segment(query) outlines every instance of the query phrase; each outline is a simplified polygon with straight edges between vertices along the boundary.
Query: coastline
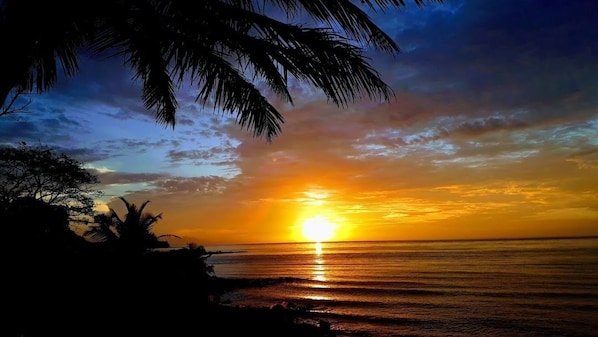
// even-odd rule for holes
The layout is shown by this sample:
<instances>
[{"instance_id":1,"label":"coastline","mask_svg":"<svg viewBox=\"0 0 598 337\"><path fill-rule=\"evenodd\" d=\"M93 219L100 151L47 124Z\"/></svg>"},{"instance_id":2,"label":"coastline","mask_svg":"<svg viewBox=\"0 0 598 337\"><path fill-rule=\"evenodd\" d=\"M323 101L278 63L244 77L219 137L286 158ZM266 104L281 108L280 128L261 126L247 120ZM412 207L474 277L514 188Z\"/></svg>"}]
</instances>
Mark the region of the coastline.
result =
<instances>
[{"instance_id":1,"label":"coastline","mask_svg":"<svg viewBox=\"0 0 598 337\"><path fill-rule=\"evenodd\" d=\"M4 272L8 275L3 294L4 323L0 330L0 335L8 337L44 337L51 336L74 337L128 337L132 336L157 337L227 336L300 337L342 337L325 324L310 324L299 316L309 313L278 306L267 308L238 306L233 303L219 303L219 294L249 287L261 287L293 280L288 278L268 279L227 279L195 273L195 265L190 265L180 258L161 260L167 256L159 255L159 259L124 259L118 256L86 254L77 255L35 251L31 254L18 253L15 258L3 255Z\"/></svg>"},{"instance_id":2,"label":"coastline","mask_svg":"<svg viewBox=\"0 0 598 337\"><path fill-rule=\"evenodd\" d=\"M204 302L187 292L189 288L170 291L156 283L150 288L131 292L127 291L116 296L106 292L88 297L90 289L83 285L67 289L57 287L55 292L32 291L24 298L13 298L11 303L3 303L5 309L11 308L5 316L8 324L0 328L0 335L8 337L44 337L51 336L74 337L128 337L133 336L156 337L230 336L295 337L342 337L349 336L333 330L325 321L309 320L309 313L282 306L275 305L269 308L263 307L238 306L233 303ZM218 291L233 291L239 287L265 286L274 282L286 282L286 279L250 280L229 280L217 279L213 284L219 284ZM147 296L148 290L159 295L157 297Z\"/></svg>"},{"instance_id":3,"label":"coastline","mask_svg":"<svg viewBox=\"0 0 598 337\"><path fill-rule=\"evenodd\" d=\"M227 278L215 277L217 297L212 299L214 304L214 314L220 315L219 319L232 319L231 326L242 326L241 330L232 329L221 331L223 335L248 335L302 337L347 337L351 336L368 337L362 334L358 335L343 331L333 329L328 321L322 319L315 313L311 312L309 307L298 306L291 302L274 303L268 307L247 305L238 305L233 302L220 302L220 296L244 288L264 287L277 284L296 281L298 279L289 277L271 278Z\"/></svg>"}]
</instances>

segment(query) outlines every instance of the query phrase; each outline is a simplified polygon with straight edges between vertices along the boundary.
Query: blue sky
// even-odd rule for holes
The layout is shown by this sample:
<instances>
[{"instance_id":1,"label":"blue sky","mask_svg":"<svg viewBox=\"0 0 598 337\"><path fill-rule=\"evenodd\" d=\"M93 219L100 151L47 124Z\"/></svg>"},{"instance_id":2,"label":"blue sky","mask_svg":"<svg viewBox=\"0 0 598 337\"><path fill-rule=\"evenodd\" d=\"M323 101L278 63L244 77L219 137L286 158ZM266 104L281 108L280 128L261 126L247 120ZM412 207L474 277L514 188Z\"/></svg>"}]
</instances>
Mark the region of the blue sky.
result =
<instances>
[{"instance_id":1,"label":"blue sky","mask_svg":"<svg viewBox=\"0 0 598 337\"><path fill-rule=\"evenodd\" d=\"M52 146L80 160L99 175L106 198L100 202L120 210L120 203L109 198L123 196L135 203L151 200L148 210L165 216L155 228L157 232L179 234L186 240L205 244L226 243L301 241L300 226L309 217L322 216L335 226L337 240L432 239L582 235L598 235L598 42L598 4L594 1L447 1L442 5L431 3L420 9L410 3L407 8L372 14L375 20L402 48L397 56L367 50L371 62L397 94L390 103L361 100L342 109L327 102L320 92L301 83L291 83L294 107L276 103L285 118L281 133L270 144L234 123L234 118L196 104L194 87L181 87L178 92L179 108L174 129L156 123L153 113L143 108L140 88L120 59L82 59L77 76L62 80L49 92L29 95L28 112L0 118L0 143L14 145L21 141Z\"/></svg>"}]
</instances>

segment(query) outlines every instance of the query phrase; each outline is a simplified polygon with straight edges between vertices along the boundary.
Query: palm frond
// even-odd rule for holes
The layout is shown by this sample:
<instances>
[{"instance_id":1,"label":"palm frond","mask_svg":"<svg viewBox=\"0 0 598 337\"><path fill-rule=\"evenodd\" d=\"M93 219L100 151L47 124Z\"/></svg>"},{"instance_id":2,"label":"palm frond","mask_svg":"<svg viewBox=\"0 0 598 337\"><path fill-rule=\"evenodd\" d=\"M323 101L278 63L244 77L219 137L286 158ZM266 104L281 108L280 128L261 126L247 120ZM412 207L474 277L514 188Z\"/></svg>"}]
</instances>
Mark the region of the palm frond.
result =
<instances>
[{"instance_id":1,"label":"palm frond","mask_svg":"<svg viewBox=\"0 0 598 337\"><path fill-rule=\"evenodd\" d=\"M143 211L145 208L150 202L150 200L147 200L143 202L139 208L137 212L139 215L140 216L142 215Z\"/></svg>"},{"instance_id":2,"label":"palm frond","mask_svg":"<svg viewBox=\"0 0 598 337\"><path fill-rule=\"evenodd\" d=\"M84 232L84 236L92 238L94 240L102 242L115 242L118 238L116 231L114 219L111 215L107 214L99 214L94 217L94 223Z\"/></svg>"},{"instance_id":3,"label":"palm frond","mask_svg":"<svg viewBox=\"0 0 598 337\"><path fill-rule=\"evenodd\" d=\"M131 203L128 202L130 201L128 201L123 197L119 197L119 198L125 205L128 211L131 207ZM113 210L112 211L115 213Z\"/></svg>"},{"instance_id":4,"label":"palm frond","mask_svg":"<svg viewBox=\"0 0 598 337\"><path fill-rule=\"evenodd\" d=\"M405 0L213 0L191 1L156 0L113 0L86 2L27 0L5 0L0 3L0 35L9 53L0 53L0 64L5 64L0 82L0 98L3 106L11 90L44 92L56 84L60 68L68 77L78 72L78 56L82 48L89 48L97 54L121 55L134 72L134 79L142 82L141 97L146 108L155 110L157 122L175 127L178 104L175 95L175 88L188 78L198 86L197 101L235 115L239 124L257 136L265 136L268 141L281 132L283 117L254 83L263 80L271 91L286 102L294 103L288 88L288 74L319 88L334 103L341 106L363 97L389 99L393 94L363 54L360 46L370 46L391 54L398 52L399 48L395 41L377 26L364 10L383 10L407 6ZM293 16L307 15L312 26L306 28L293 23ZM411 0L420 8L427 2L443 3L442 0ZM271 9L282 11L273 16ZM19 37L13 32L24 32ZM287 14L286 22L281 15Z\"/></svg>"},{"instance_id":5,"label":"palm frond","mask_svg":"<svg viewBox=\"0 0 598 337\"><path fill-rule=\"evenodd\" d=\"M125 61L135 72L134 79L142 80L142 99L147 110L156 109L156 120L160 123L174 127L176 123L175 116L178 104L175 95L174 85L170 74L168 60L164 58L168 53L169 44L172 43L172 37L169 33L169 29L162 24L164 17L150 2L136 2L135 5L118 7L125 14L127 19L109 17L96 37L92 46L95 53L99 54L111 49L114 55L121 55L125 57Z\"/></svg>"},{"instance_id":6,"label":"palm frond","mask_svg":"<svg viewBox=\"0 0 598 337\"><path fill-rule=\"evenodd\" d=\"M265 79L266 84L282 99L292 104L292 99L287 87L286 74L290 73L300 80L306 80L322 90L336 105L344 105L364 94L370 98L377 97L387 100L393 93L379 78L379 74L370 67L357 47L353 47L342 36L323 29L305 29L277 21L267 16L218 2L212 1L216 14L197 18L185 24L172 23L181 38L175 39L171 53L174 74L181 80L189 77L201 83L198 99L202 104L212 104L221 108L225 112L237 113L237 123L253 131L255 136L265 135L268 141L281 131L282 116L252 83L253 78L248 79L226 58L235 59L249 66L255 76ZM251 26L251 35L246 28Z\"/></svg>"},{"instance_id":7,"label":"palm frond","mask_svg":"<svg viewBox=\"0 0 598 337\"><path fill-rule=\"evenodd\" d=\"M379 49L386 52L394 53L399 51L397 44L385 33L358 7L349 0L298 0L311 16L322 22L326 23L329 29L333 29L337 23L342 30L347 33L347 37L354 39L359 42L370 44Z\"/></svg>"}]
</instances>

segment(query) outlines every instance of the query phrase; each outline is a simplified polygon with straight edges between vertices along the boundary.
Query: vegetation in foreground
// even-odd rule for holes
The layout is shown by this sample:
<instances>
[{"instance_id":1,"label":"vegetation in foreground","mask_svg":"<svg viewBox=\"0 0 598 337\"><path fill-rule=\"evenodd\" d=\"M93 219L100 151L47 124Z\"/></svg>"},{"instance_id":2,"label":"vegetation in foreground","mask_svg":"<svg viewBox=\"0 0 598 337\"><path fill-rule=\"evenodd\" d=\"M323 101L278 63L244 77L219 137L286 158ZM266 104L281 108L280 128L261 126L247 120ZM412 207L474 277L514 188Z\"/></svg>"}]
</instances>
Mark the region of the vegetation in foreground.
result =
<instances>
[{"instance_id":1,"label":"vegetation in foreground","mask_svg":"<svg viewBox=\"0 0 598 337\"><path fill-rule=\"evenodd\" d=\"M81 168L80 164L64 155L56 155L51 149L21 147L15 148L1 148L0 167L0 216L4 242L0 251L3 280L2 306L3 318L0 335L10 337L76 336L81 337L158 336L162 337L193 336L238 336L249 335L272 336L308 336L329 335L329 330L323 331L314 326L294 323L291 312L224 306L213 300L226 290L257 284L240 280L226 280L216 277L207 259L210 255L202 245L190 244L185 248L169 249L169 244L153 232L153 227L162 216L144 212L147 201L138 206L120 197L126 208L126 214L120 216L112 208L107 214L92 214L93 207L73 207L90 205L88 197L93 190L88 184L97 182L96 178ZM80 236L71 227L72 222L85 223L87 230Z\"/></svg>"}]
</instances>

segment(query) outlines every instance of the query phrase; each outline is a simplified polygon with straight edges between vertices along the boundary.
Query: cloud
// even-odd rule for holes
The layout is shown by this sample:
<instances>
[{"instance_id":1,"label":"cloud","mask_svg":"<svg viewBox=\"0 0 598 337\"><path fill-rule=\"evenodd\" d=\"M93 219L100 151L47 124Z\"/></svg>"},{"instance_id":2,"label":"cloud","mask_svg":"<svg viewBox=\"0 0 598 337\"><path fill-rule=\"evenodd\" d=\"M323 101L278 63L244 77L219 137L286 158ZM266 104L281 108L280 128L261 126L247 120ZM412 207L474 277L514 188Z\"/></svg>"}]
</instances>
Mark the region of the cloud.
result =
<instances>
[{"instance_id":1,"label":"cloud","mask_svg":"<svg viewBox=\"0 0 598 337\"><path fill-rule=\"evenodd\" d=\"M67 114L62 109L56 109L46 108L44 113L40 114L29 110L0 118L0 128L1 140L10 142L23 141L30 143L44 143L44 145L54 145L61 142L69 142L73 139L71 131L81 127L81 123ZM51 142L46 142L44 135L52 134Z\"/></svg>"},{"instance_id":2,"label":"cloud","mask_svg":"<svg viewBox=\"0 0 598 337\"><path fill-rule=\"evenodd\" d=\"M469 135L478 135L489 132L493 132L503 130L518 130L530 126L526 121L515 116L504 116L499 115L475 119L470 121L462 122L453 129L457 133Z\"/></svg>"},{"instance_id":3,"label":"cloud","mask_svg":"<svg viewBox=\"0 0 598 337\"><path fill-rule=\"evenodd\" d=\"M185 150L170 150L167 155L169 159L173 162L189 161L193 162L198 161L204 162L208 161L217 163L221 160L225 160L224 164L228 164L230 160L226 160L226 158L230 158L231 155L235 155L233 151L229 144L229 146L215 147L208 148L204 150L193 149Z\"/></svg>"},{"instance_id":4,"label":"cloud","mask_svg":"<svg viewBox=\"0 0 598 337\"><path fill-rule=\"evenodd\" d=\"M3 117L0 121L0 133L2 136L2 143L16 143L22 141L27 141L35 140L39 134L39 130L38 125L34 121L22 119L15 119L7 117Z\"/></svg>"},{"instance_id":5,"label":"cloud","mask_svg":"<svg viewBox=\"0 0 598 337\"><path fill-rule=\"evenodd\" d=\"M576 163L580 169L590 169L588 170L598 169L598 146L596 146L591 148L579 151L568 156L567 160Z\"/></svg>"},{"instance_id":6,"label":"cloud","mask_svg":"<svg viewBox=\"0 0 598 337\"><path fill-rule=\"evenodd\" d=\"M570 233L590 233L596 207L596 153L598 135L595 43L590 38L597 25L589 14L594 7L594 1L554 2L525 1L497 2L448 0L441 5L431 4L422 9L411 6L397 12L375 14L377 19L403 49L394 57L367 50L373 64L397 94L390 102L359 101L342 108L329 104L319 91L296 81L289 82L296 103L293 107L269 95L286 119L281 134L270 143L239 126L232 115L223 115L196 103L194 87L181 87L178 92L180 106L175 129L160 127L142 105L138 83L130 83L130 71L122 67L119 59L104 60L84 59L77 77L60 83L56 90L35 98L35 112L16 121L0 120L0 141L47 141L88 164L98 175L109 197L123 196L135 203L151 200L150 210L165 215L156 228L157 232L179 234L200 243L270 242L300 239L296 232L303 218L323 213L336 219L346 239L401 239L444 238L487 237L567 233L569 222L549 222L555 216L574 222ZM115 199L109 205L121 207ZM573 214L583 212L583 219Z\"/></svg>"},{"instance_id":7,"label":"cloud","mask_svg":"<svg viewBox=\"0 0 598 337\"><path fill-rule=\"evenodd\" d=\"M521 1L509 3L466 1L448 2L459 10L431 11L421 15L419 23L408 28L397 28L396 42L412 46L395 58L388 66L377 64L382 69L386 79L400 92L405 91L424 94L435 100L450 104L465 97L477 108L466 113L483 114L524 109L537 116L533 119L542 120L560 118L564 109L570 110L571 116L582 112L582 108L590 102L596 103L597 82L593 76L598 70L594 57L596 45L591 32L598 30L598 24L585 14L596 5L591 1L554 1L549 4L539 1ZM571 103L570 97L579 97Z\"/></svg>"},{"instance_id":8,"label":"cloud","mask_svg":"<svg viewBox=\"0 0 598 337\"><path fill-rule=\"evenodd\" d=\"M210 176L206 177L196 177L190 178L174 177L169 179L165 179L158 182L155 185L159 191L163 191L169 193L205 193L209 194L213 193L220 194L227 186L227 179L215 176Z\"/></svg>"},{"instance_id":9,"label":"cloud","mask_svg":"<svg viewBox=\"0 0 598 337\"><path fill-rule=\"evenodd\" d=\"M168 177L168 175L155 173L134 173L118 172L102 170L94 169L90 169L90 173L91 172L97 175L102 185L114 185L118 184L122 185L140 183L149 183L159 181Z\"/></svg>"}]
</instances>

